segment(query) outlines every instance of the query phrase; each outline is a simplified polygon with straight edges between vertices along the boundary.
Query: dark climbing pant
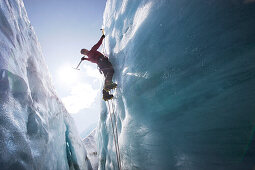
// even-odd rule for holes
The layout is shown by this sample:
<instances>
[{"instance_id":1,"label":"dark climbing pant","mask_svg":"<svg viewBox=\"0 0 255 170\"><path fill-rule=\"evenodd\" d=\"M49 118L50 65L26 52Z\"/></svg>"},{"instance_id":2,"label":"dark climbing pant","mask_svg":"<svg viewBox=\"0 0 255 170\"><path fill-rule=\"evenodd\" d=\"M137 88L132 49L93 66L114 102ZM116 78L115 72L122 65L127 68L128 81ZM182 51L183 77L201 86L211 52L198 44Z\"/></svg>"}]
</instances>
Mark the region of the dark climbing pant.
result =
<instances>
[{"instance_id":1,"label":"dark climbing pant","mask_svg":"<svg viewBox=\"0 0 255 170\"><path fill-rule=\"evenodd\" d=\"M98 62L98 66L100 70L101 71L102 71L105 77L105 84L112 83L113 73L114 75L114 70L112 65L109 61L107 57L106 59L104 56L104 58L99 61L101 62Z\"/></svg>"}]
</instances>

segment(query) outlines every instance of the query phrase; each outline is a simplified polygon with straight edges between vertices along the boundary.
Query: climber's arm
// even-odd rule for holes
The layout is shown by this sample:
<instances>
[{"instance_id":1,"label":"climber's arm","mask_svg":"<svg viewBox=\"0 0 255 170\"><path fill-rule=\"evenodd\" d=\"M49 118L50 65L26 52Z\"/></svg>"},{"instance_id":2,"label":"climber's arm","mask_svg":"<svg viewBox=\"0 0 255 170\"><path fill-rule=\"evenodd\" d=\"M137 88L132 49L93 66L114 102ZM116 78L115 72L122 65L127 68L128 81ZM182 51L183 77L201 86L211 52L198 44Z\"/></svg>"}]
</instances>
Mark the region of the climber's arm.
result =
<instances>
[{"instance_id":1,"label":"climber's arm","mask_svg":"<svg viewBox=\"0 0 255 170\"><path fill-rule=\"evenodd\" d=\"M105 37L105 35L102 35L100 39L97 43L97 44L94 45L91 49L91 51L95 51L99 48L102 43L102 42Z\"/></svg>"}]
</instances>

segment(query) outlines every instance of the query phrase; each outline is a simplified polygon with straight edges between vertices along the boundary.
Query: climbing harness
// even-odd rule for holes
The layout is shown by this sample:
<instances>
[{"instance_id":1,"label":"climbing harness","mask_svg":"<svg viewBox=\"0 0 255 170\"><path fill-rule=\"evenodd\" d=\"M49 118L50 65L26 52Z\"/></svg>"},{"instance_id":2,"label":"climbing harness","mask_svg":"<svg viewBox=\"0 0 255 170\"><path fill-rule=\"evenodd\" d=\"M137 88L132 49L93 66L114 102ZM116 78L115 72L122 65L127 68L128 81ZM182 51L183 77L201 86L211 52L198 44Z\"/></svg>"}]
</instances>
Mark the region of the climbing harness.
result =
<instances>
[{"instance_id":1,"label":"climbing harness","mask_svg":"<svg viewBox=\"0 0 255 170\"><path fill-rule=\"evenodd\" d=\"M111 106L109 101L107 101L107 105L108 109L109 109L111 122L112 126L113 136L114 138L115 148L117 160L119 170L121 170L121 166L120 153L118 140L118 136L117 123L116 116L114 112L115 108L112 106L114 106L112 101L111 103L113 105ZM115 129L114 127L113 118L111 117L114 117L115 125Z\"/></svg>"}]
</instances>

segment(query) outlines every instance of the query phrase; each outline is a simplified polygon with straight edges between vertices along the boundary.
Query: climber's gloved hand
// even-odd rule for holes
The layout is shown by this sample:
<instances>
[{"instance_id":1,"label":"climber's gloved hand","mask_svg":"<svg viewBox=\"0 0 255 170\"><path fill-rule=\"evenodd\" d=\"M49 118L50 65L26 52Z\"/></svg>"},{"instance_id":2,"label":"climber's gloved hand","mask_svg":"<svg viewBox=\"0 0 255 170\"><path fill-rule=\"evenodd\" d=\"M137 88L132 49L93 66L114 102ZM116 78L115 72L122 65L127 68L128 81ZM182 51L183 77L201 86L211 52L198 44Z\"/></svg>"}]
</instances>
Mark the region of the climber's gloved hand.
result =
<instances>
[{"instance_id":1,"label":"climber's gloved hand","mask_svg":"<svg viewBox=\"0 0 255 170\"><path fill-rule=\"evenodd\" d=\"M102 37L105 38L105 35L103 33Z\"/></svg>"},{"instance_id":2,"label":"climber's gloved hand","mask_svg":"<svg viewBox=\"0 0 255 170\"><path fill-rule=\"evenodd\" d=\"M87 60L87 58L83 57L81 58L82 62L83 60Z\"/></svg>"}]
</instances>

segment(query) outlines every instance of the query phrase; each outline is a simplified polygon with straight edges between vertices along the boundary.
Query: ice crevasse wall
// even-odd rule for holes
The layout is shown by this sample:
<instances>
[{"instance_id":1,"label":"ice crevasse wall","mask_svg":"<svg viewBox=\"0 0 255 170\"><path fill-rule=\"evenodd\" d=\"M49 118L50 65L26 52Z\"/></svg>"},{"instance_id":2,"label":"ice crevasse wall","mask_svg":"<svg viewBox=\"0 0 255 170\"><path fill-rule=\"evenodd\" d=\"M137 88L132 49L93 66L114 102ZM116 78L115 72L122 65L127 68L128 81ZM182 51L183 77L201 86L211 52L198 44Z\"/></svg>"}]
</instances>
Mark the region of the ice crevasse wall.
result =
<instances>
[{"instance_id":1,"label":"ice crevasse wall","mask_svg":"<svg viewBox=\"0 0 255 170\"><path fill-rule=\"evenodd\" d=\"M1 0L0 3L0 165L1 169L39 169L86 169L90 168L90 163L86 155L86 151L77 133L72 119L57 96L52 86L46 65L45 64L37 38L29 21L22 0Z\"/></svg>"},{"instance_id":2,"label":"ice crevasse wall","mask_svg":"<svg viewBox=\"0 0 255 170\"><path fill-rule=\"evenodd\" d=\"M123 169L168 169L193 170L204 169L210 170L221 169L251 169L255 167L255 142L254 138L255 112L255 18L255 2L251 0L215 1L196 0L192 1L186 0L108 0L104 14L104 26L106 35L105 42L106 53L109 57L115 69L114 81L118 82L118 88L114 91L115 99L111 101L116 115L121 164ZM99 169L118 169L109 110L105 103L102 103L103 109L101 113L97 136L99 152Z\"/></svg>"}]
</instances>

